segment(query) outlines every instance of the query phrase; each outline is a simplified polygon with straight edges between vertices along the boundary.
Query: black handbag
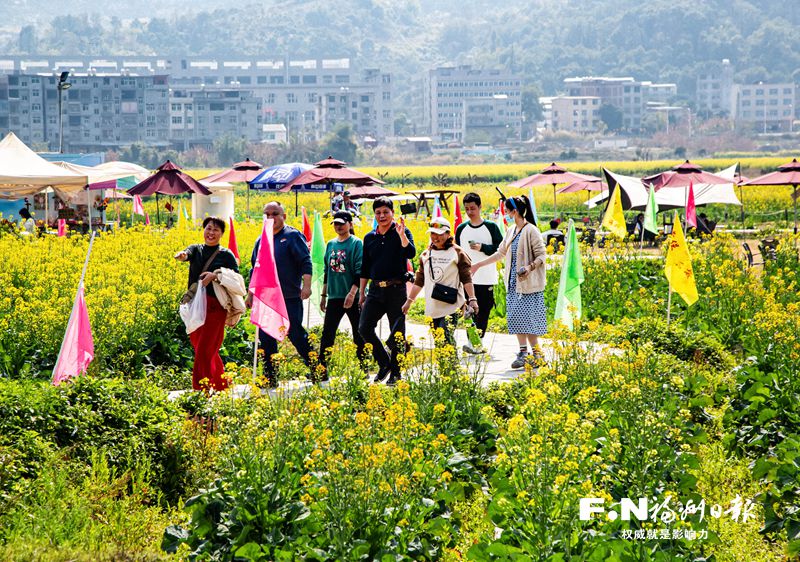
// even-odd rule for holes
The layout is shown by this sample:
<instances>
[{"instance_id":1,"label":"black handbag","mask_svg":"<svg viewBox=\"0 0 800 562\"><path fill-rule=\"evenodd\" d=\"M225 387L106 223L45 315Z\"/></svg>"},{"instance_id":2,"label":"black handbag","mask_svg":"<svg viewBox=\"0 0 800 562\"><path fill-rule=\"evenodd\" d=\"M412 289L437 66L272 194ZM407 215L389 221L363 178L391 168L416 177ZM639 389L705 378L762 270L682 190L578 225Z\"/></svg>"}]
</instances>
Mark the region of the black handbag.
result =
<instances>
[{"instance_id":1,"label":"black handbag","mask_svg":"<svg viewBox=\"0 0 800 562\"><path fill-rule=\"evenodd\" d=\"M183 295L181 299L180 304L187 304L193 300L198 288L198 282L194 282L189 286L187 290ZM220 250L218 247L217 249L211 256L204 265L200 273L201 274L206 271L211 264L215 257L219 254Z\"/></svg>"},{"instance_id":2,"label":"black handbag","mask_svg":"<svg viewBox=\"0 0 800 562\"><path fill-rule=\"evenodd\" d=\"M439 283L435 283L431 293L431 298L449 304L456 304L458 297L458 289ZM431 275L431 280L433 280L434 274L432 264L432 255L431 255L433 248L430 248L429 253L429 264Z\"/></svg>"}]
</instances>

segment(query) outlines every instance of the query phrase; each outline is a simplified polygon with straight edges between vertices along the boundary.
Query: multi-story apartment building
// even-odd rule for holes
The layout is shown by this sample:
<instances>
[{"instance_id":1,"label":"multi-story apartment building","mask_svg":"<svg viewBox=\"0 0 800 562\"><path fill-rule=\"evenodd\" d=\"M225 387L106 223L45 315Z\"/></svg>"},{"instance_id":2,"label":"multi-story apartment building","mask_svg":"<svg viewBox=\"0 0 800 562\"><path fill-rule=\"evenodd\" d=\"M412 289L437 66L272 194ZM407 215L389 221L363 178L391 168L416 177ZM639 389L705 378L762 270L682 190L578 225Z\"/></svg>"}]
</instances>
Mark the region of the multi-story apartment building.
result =
<instances>
[{"instance_id":1,"label":"multi-story apartment building","mask_svg":"<svg viewBox=\"0 0 800 562\"><path fill-rule=\"evenodd\" d=\"M550 120L546 125L550 131L565 131L584 134L598 132L602 123L600 119L599 111L601 104L601 98L596 96L560 96L549 98L549 114Z\"/></svg>"},{"instance_id":2,"label":"multi-story apartment building","mask_svg":"<svg viewBox=\"0 0 800 562\"><path fill-rule=\"evenodd\" d=\"M155 74L168 75L172 88L216 86L252 92L253 98L262 98L262 120L266 123L285 123L291 137L297 135L306 138L320 138L335 124L343 121L350 123L358 135L382 139L392 134L393 121L391 76L376 69L355 69L349 59L313 59L307 60L238 58L227 60L210 57L108 57L10 56L0 58L0 73L29 73L70 71L75 72L126 72L132 75L151 76Z\"/></svg>"},{"instance_id":3,"label":"multi-story apartment building","mask_svg":"<svg viewBox=\"0 0 800 562\"><path fill-rule=\"evenodd\" d=\"M228 86L215 86L189 86L174 88L170 90L170 140L176 148L185 150L197 146L209 148L213 145L215 139L228 135L244 138L254 143L262 139L262 99L254 96L251 91L238 89Z\"/></svg>"},{"instance_id":4,"label":"multi-story apartment building","mask_svg":"<svg viewBox=\"0 0 800 562\"><path fill-rule=\"evenodd\" d=\"M745 85L736 84L734 88L735 110L735 122L737 127L765 133L791 131L795 113L795 102L797 89L794 83L760 83Z\"/></svg>"},{"instance_id":5,"label":"multi-story apartment building","mask_svg":"<svg viewBox=\"0 0 800 562\"><path fill-rule=\"evenodd\" d=\"M724 59L719 63L710 64L705 71L697 77L696 94L697 112L705 117L720 116L734 117L736 110L736 103L734 76L734 67L728 59Z\"/></svg>"},{"instance_id":6,"label":"multi-story apartment building","mask_svg":"<svg viewBox=\"0 0 800 562\"><path fill-rule=\"evenodd\" d=\"M641 126L641 120L644 114L647 101L642 83L631 77L575 77L564 79L567 97L595 97L600 98L600 105L607 104L615 106L623 112L623 128L630 131L638 131Z\"/></svg>"},{"instance_id":7,"label":"multi-story apartment building","mask_svg":"<svg viewBox=\"0 0 800 562\"><path fill-rule=\"evenodd\" d=\"M522 122L521 97L521 80L519 76L504 70L489 69L491 70L474 69L469 65L454 67L442 67L430 70L423 81L423 101L422 128L432 136L443 141L463 141L465 135L470 129L470 123L465 118L465 101L470 108L487 107L486 100L491 100L490 105L505 105L492 111L498 120L496 126L509 130L509 137L518 137ZM505 96L505 98L495 98L495 96Z\"/></svg>"},{"instance_id":8,"label":"multi-story apartment building","mask_svg":"<svg viewBox=\"0 0 800 562\"><path fill-rule=\"evenodd\" d=\"M68 78L69 88L61 91L64 150L84 152L109 149L140 142L151 145L164 146L168 145L169 127L168 86L167 77L162 75L132 76L125 74L92 73L74 73ZM58 149L60 133L58 78L54 74L0 74L0 134L12 130L26 143L46 144L52 150Z\"/></svg>"}]
</instances>

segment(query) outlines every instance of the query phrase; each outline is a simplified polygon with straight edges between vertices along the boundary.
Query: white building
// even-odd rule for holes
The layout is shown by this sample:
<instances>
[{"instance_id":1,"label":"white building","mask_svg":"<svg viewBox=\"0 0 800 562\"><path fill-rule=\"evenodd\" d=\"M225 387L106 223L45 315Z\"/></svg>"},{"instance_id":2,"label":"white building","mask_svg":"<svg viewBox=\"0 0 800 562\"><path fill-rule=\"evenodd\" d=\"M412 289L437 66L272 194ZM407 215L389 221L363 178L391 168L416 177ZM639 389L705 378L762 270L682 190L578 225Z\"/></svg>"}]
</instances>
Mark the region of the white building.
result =
<instances>
[{"instance_id":1,"label":"white building","mask_svg":"<svg viewBox=\"0 0 800 562\"><path fill-rule=\"evenodd\" d=\"M469 65L454 67L442 67L430 70L423 81L423 90L422 101L423 105L422 126L431 136L442 141L463 141L465 132L470 124L465 121L465 102L467 102L470 121L477 124L489 113L493 114L495 119L499 118L502 109L503 127L509 130L509 136L518 137L522 122L521 99L521 77L504 70L491 70L474 69ZM507 96L504 98L495 98L495 96Z\"/></svg>"},{"instance_id":2,"label":"white building","mask_svg":"<svg viewBox=\"0 0 800 562\"><path fill-rule=\"evenodd\" d=\"M780 132L791 131L795 112L796 87L794 83L760 83L745 85L737 84L734 89L735 95L735 119L737 128L750 129L759 132Z\"/></svg>"}]
</instances>

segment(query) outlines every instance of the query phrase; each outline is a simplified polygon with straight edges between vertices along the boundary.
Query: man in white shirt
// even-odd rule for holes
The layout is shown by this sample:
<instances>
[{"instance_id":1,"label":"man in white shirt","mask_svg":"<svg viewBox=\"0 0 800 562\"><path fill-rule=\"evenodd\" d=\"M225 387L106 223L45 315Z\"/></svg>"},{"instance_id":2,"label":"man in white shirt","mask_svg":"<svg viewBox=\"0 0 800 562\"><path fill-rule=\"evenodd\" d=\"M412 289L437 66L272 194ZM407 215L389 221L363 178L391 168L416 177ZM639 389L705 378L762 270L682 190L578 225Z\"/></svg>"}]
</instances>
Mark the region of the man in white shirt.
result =
<instances>
[{"instance_id":1,"label":"man in white shirt","mask_svg":"<svg viewBox=\"0 0 800 562\"><path fill-rule=\"evenodd\" d=\"M473 263L484 260L495 252L503 239L503 234L498 225L481 217L481 197L476 193L467 193L463 199L464 208L469 221L461 224L456 231L456 244L463 249ZM478 313L474 319L475 325L480 331L481 337L485 335L491 310L494 306L494 294L493 290L498 281L498 273L496 267L488 267L478 270L473 276L473 283L476 297L478 301ZM484 349L477 349L465 344L463 351L474 354L482 353Z\"/></svg>"}]
</instances>

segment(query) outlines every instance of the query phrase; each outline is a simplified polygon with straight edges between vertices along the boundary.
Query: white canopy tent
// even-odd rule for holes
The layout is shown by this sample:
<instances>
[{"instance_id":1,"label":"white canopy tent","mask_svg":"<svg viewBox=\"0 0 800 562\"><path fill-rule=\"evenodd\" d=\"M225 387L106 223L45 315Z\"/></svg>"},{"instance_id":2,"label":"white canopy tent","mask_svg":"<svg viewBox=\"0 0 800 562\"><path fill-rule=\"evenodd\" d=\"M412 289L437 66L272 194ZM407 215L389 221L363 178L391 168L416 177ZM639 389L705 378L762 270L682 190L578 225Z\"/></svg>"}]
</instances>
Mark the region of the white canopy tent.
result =
<instances>
[{"instance_id":1,"label":"white canopy tent","mask_svg":"<svg viewBox=\"0 0 800 562\"><path fill-rule=\"evenodd\" d=\"M735 176L737 165L734 165L715 174L732 180L730 184L701 184L693 185L693 189L696 205L719 204L742 205L735 192ZM618 185L622 190L622 197L623 209L641 211L645 210L647 204L649 189L639 178L617 174L604 168L605 174L611 188ZM685 208L688 188L676 188L666 187L655 192L655 198L660 211L681 208ZM598 195L592 198L584 204L589 208L593 208L604 202L609 196L610 190L604 190Z\"/></svg>"},{"instance_id":2,"label":"white canopy tent","mask_svg":"<svg viewBox=\"0 0 800 562\"><path fill-rule=\"evenodd\" d=\"M70 193L79 192L88 182L88 176L64 169L42 158L21 141L14 133L10 132L0 143L0 198L7 199L17 199L38 193L48 187L52 187L60 194L68 198Z\"/></svg>"}]
</instances>

